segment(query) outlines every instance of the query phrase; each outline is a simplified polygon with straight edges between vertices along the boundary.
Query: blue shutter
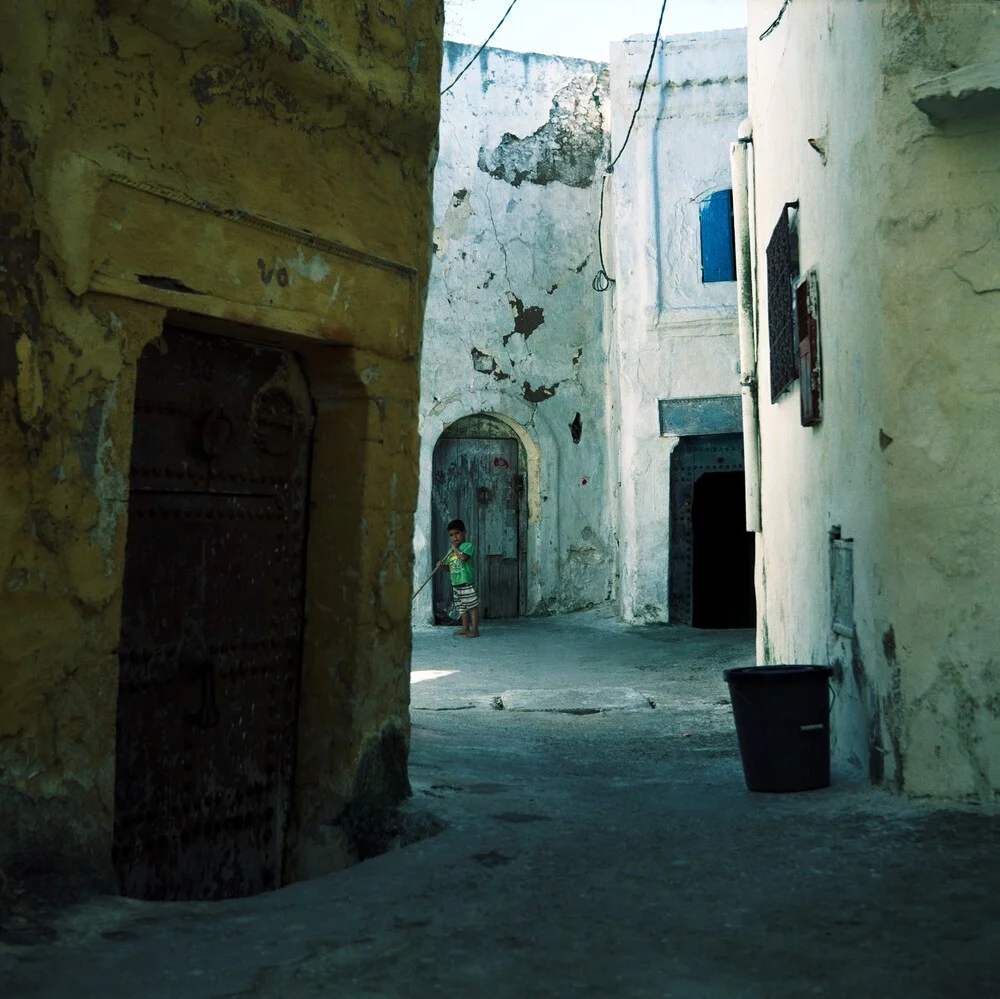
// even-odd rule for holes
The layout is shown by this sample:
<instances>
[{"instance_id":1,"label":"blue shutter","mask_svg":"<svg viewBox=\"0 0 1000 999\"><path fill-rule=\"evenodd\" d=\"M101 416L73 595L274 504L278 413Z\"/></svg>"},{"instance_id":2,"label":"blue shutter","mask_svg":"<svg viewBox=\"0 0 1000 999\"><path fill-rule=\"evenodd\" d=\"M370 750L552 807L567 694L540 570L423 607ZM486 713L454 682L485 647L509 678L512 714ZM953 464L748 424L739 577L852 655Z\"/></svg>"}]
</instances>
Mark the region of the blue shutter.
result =
<instances>
[{"instance_id":1,"label":"blue shutter","mask_svg":"<svg viewBox=\"0 0 1000 999\"><path fill-rule=\"evenodd\" d=\"M731 189L715 192L702 202L700 212L702 271L702 282L735 281L735 253Z\"/></svg>"}]
</instances>

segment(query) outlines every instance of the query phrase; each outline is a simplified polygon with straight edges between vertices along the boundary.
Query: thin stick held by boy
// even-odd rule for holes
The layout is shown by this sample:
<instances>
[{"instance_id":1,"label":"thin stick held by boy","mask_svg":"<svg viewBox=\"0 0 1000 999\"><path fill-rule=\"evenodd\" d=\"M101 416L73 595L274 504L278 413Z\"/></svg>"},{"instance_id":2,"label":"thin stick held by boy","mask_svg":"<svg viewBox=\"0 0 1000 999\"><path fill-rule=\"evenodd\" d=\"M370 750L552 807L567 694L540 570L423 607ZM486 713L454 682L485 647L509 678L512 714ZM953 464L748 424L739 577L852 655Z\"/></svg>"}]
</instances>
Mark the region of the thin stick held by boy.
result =
<instances>
[{"instance_id":1,"label":"thin stick held by boy","mask_svg":"<svg viewBox=\"0 0 1000 999\"><path fill-rule=\"evenodd\" d=\"M454 633L465 638L479 638L479 600L473 584L473 558L476 545L466 540L466 528L463 520L455 519L448 524L448 531L452 549L437 565L449 568L453 590L454 601L461 614L462 627Z\"/></svg>"}]
</instances>

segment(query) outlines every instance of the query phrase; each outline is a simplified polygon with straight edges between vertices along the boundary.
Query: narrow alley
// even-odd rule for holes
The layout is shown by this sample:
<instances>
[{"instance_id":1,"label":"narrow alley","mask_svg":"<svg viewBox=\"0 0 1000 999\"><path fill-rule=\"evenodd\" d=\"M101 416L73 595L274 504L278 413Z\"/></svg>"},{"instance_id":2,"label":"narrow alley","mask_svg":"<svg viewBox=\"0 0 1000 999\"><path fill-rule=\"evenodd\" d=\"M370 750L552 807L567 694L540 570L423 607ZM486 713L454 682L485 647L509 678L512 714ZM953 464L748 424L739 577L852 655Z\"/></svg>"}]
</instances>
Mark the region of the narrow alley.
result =
<instances>
[{"instance_id":1,"label":"narrow alley","mask_svg":"<svg viewBox=\"0 0 1000 999\"><path fill-rule=\"evenodd\" d=\"M1000 945L1000 463L995 461L1000 351L1000 1L792 0L6 0L0 21L0 999L364 999L591 997L914 999L997 994ZM778 678L780 706L727 686L727 668L759 689ZM783 775L744 773L733 708L745 743Z\"/></svg>"},{"instance_id":2,"label":"narrow alley","mask_svg":"<svg viewBox=\"0 0 1000 999\"><path fill-rule=\"evenodd\" d=\"M401 820L402 839L418 840L341 872L249 898L215 903L154 903L107 895L4 926L0 973L7 999L122 996L149 999L478 996L737 997L859 996L918 997L991 994L1000 934L1000 874L990 860L1000 841L996 817L909 802L838 771L829 790L778 796L750 794L744 786L723 669L753 663L752 632L627 626L593 611L556 618L487 622L477 643L453 638L448 628L420 627L413 636L411 789Z\"/></svg>"}]
</instances>

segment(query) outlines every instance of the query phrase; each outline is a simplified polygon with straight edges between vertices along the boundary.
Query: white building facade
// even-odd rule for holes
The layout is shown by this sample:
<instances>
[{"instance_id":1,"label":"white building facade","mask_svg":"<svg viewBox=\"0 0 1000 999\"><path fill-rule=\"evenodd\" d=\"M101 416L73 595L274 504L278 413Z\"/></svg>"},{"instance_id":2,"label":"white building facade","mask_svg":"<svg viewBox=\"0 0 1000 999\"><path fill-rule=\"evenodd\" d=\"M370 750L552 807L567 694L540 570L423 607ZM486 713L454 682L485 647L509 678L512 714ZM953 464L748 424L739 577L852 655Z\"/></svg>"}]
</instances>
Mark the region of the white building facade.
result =
<instances>
[{"instance_id":1,"label":"white building facade","mask_svg":"<svg viewBox=\"0 0 1000 999\"><path fill-rule=\"evenodd\" d=\"M736 184L748 177L747 246L752 282L761 465L761 530L757 551L758 649L760 662L833 664L835 758L874 779L914 794L994 803L1000 792L1000 625L995 598L1000 586L1000 467L994 457L1000 417L1000 101L1000 4L846 3L830 0L786 4L777 22L774 2L749 3L749 123L734 154Z\"/></svg>"},{"instance_id":2,"label":"white building facade","mask_svg":"<svg viewBox=\"0 0 1000 999\"><path fill-rule=\"evenodd\" d=\"M729 163L730 137L746 114L746 34L741 29L670 37L658 49L628 143L607 182L607 202L612 223L605 235L610 276L608 323L611 341L609 383L614 401L611 444L615 477L621 613L625 620L753 626L752 538L745 530L741 412L739 396L736 292ZM626 139L649 62L652 37L642 37L611 46L612 135L615 156ZM727 603L739 612L721 621L718 612ZM710 524L716 538L702 536L701 523Z\"/></svg>"},{"instance_id":3,"label":"white building facade","mask_svg":"<svg viewBox=\"0 0 1000 999\"><path fill-rule=\"evenodd\" d=\"M421 484L414 543L417 586L447 547L444 526L453 517L464 519L479 548L477 570L487 616L564 612L604 604L631 620L691 622L695 552L692 510L695 479L722 455L735 476L742 467L728 148L733 129L746 116L745 33L736 31L670 38L661 43L627 148L608 178L609 148L620 149L639 96L653 38L636 39L613 47L611 65L486 48L444 100L435 186L435 254L428 301L421 373ZM446 621L449 588L442 578L417 595L414 619ZM471 47L446 44L444 78L446 85L476 52ZM616 282L604 295L595 290L602 187L604 264ZM705 256L705 225L714 205L713 238L721 244ZM671 567L688 580L671 607ZM745 550L745 520L741 506L729 513ZM752 605L752 562L743 558L741 576ZM684 521L685 530L671 534L671 515Z\"/></svg>"}]
</instances>

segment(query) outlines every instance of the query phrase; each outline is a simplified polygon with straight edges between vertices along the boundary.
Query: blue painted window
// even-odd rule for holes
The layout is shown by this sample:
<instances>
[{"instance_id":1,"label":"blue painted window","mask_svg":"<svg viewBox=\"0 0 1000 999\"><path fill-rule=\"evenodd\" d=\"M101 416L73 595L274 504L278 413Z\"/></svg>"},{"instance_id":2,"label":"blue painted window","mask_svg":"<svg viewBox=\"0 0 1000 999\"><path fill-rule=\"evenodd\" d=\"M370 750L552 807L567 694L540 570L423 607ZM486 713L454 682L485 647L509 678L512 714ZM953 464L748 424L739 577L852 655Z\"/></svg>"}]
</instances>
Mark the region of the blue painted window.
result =
<instances>
[{"instance_id":1,"label":"blue painted window","mask_svg":"<svg viewBox=\"0 0 1000 999\"><path fill-rule=\"evenodd\" d=\"M715 191L701 203L700 212L701 255L702 261L702 279L704 283L728 281L735 281L735 248L731 189Z\"/></svg>"}]
</instances>

